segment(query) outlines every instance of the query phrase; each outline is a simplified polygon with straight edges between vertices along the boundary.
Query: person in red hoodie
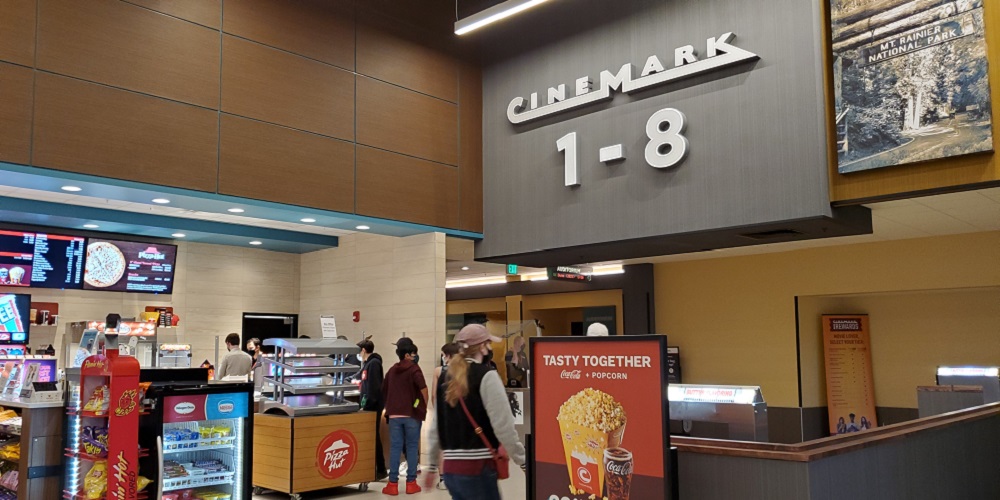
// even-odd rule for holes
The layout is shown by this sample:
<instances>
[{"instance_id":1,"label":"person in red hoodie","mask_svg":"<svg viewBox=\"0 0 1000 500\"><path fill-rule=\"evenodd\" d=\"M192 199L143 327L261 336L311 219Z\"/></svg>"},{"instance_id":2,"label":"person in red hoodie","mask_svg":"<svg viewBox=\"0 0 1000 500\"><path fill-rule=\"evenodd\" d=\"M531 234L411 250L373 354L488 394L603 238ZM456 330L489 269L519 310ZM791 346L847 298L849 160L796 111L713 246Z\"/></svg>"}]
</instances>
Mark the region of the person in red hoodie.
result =
<instances>
[{"instance_id":1,"label":"person in red hoodie","mask_svg":"<svg viewBox=\"0 0 1000 500\"><path fill-rule=\"evenodd\" d=\"M390 436L390 452L389 481L386 487L382 490L382 494L394 496L399 494L398 481L401 454L405 449L407 466L406 494L420 493L421 489L416 482L418 466L418 453L422 422L426 419L428 392L424 376L418 364L419 360L418 349L410 338L402 337L396 344L396 353L400 361L392 366L386 374L382 388L385 405L385 415L388 423Z\"/></svg>"}]
</instances>

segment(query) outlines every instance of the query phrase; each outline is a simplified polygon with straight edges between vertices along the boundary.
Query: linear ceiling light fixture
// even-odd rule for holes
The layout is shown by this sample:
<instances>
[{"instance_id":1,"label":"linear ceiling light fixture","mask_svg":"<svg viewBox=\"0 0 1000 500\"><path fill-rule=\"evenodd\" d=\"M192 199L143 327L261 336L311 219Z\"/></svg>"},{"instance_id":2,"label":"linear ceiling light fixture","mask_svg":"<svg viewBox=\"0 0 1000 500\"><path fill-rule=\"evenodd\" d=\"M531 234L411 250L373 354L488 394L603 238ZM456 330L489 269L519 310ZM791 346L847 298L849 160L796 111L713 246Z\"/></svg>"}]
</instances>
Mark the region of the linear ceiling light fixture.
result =
<instances>
[{"instance_id":1,"label":"linear ceiling light fixture","mask_svg":"<svg viewBox=\"0 0 1000 500\"><path fill-rule=\"evenodd\" d=\"M514 15L548 1L549 0L508 0L455 22L455 34L462 35Z\"/></svg>"}]
</instances>

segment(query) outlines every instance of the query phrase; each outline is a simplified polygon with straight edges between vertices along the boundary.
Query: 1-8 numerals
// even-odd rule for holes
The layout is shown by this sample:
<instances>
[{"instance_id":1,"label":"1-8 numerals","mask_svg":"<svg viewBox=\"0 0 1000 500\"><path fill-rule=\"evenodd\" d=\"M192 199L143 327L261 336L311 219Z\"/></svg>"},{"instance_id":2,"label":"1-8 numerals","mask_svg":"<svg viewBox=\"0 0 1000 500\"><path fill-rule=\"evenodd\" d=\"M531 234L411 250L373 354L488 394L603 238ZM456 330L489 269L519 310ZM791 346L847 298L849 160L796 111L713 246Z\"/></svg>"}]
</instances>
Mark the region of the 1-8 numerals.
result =
<instances>
[{"instance_id":1,"label":"1-8 numerals","mask_svg":"<svg viewBox=\"0 0 1000 500\"><path fill-rule=\"evenodd\" d=\"M659 169L668 168L679 164L686 156L689 149L689 142L683 134L686 126L686 116L680 111L673 108L665 108L656 112L650 117L645 126L646 135L649 140L645 147L644 155L648 166ZM556 141L557 150L564 153L565 186L580 186L577 132L570 132Z\"/></svg>"}]
</instances>

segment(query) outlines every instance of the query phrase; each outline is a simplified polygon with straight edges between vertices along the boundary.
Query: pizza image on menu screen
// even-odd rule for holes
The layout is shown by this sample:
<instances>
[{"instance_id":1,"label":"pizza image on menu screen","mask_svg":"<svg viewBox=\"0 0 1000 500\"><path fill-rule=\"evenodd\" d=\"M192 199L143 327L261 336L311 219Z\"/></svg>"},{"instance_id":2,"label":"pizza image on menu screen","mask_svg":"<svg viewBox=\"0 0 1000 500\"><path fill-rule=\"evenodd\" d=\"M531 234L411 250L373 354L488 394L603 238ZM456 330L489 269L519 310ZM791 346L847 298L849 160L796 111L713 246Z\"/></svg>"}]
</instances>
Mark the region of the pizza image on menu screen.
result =
<instances>
[{"instance_id":1,"label":"pizza image on menu screen","mask_svg":"<svg viewBox=\"0 0 1000 500\"><path fill-rule=\"evenodd\" d=\"M87 247L84 277L84 289L96 290L147 293L172 293L175 260L177 247L171 244L109 240L99 240L91 238Z\"/></svg>"},{"instance_id":2,"label":"pizza image on menu screen","mask_svg":"<svg viewBox=\"0 0 1000 500\"><path fill-rule=\"evenodd\" d=\"M85 274L84 280L87 285L97 288L106 288L117 284L124 274L127 265L124 254L113 244L109 242L93 242L87 248Z\"/></svg>"}]
</instances>

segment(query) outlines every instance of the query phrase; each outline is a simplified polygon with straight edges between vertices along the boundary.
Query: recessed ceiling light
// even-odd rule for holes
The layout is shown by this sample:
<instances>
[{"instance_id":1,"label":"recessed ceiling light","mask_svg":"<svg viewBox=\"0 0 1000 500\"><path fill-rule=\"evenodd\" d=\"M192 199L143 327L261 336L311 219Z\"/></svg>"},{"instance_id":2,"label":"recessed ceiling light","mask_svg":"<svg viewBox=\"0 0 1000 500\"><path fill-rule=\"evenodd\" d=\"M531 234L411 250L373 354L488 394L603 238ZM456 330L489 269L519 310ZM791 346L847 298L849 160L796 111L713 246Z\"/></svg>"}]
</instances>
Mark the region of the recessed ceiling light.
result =
<instances>
[{"instance_id":1,"label":"recessed ceiling light","mask_svg":"<svg viewBox=\"0 0 1000 500\"><path fill-rule=\"evenodd\" d=\"M66 186L62 186L61 189L68 192L77 192L82 191L82 188L77 186L68 185Z\"/></svg>"},{"instance_id":2,"label":"recessed ceiling light","mask_svg":"<svg viewBox=\"0 0 1000 500\"><path fill-rule=\"evenodd\" d=\"M164 198L156 198L150 201L154 202L152 203L161 204L169 204L171 200Z\"/></svg>"},{"instance_id":3,"label":"recessed ceiling light","mask_svg":"<svg viewBox=\"0 0 1000 500\"><path fill-rule=\"evenodd\" d=\"M312 218L303 218L299 220L304 223L315 223L316 221L316 219Z\"/></svg>"},{"instance_id":4,"label":"recessed ceiling light","mask_svg":"<svg viewBox=\"0 0 1000 500\"><path fill-rule=\"evenodd\" d=\"M96 229L100 227L99 225L95 224L84 224L83 227L89 229Z\"/></svg>"},{"instance_id":5,"label":"recessed ceiling light","mask_svg":"<svg viewBox=\"0 0 1000 500\"><path fill-rule=\"evenodd\" d=\"M258 246L264 244L260 241L256 240L248 242L251 245Z\"/></svg>"},{"instance_id":6,"label":"recessed ceiling light","mask_svg":"<svg viewBox=\"0 0 1000 500\"><path fill-rule=\"evenodd\" d=\"M370 229L370 226L364 225L360 225L356 226L357 231L358 230L365 231Z\"/></svg>"},{"instance_id":7,"label":"recessed ceiling light","mask_svg":"<svg viewBox=\"0 0 1000 500\"><path fill-rule=\"evenodd\" d=\"M170 235L175 238L182 238L186 237L186 234L182 233L174 233Z\"/></svg>"},{"instance_id":8,"label":"recessed ceiling light","mask_svg":"<svg viewBox=\"0 0 1000 500\"><path fill-rule=\"evenodd\" d=\"M463 271L467 271L471 269L467 266L464 266L460 269Z\"/></svg>"},{"instance_id":9,"label":"recessed ceiling light","mask_svg":"<svg viewBox=\"0 0 1000 500\"><path fill-rule=\"evenodd\" d=\"M244 213L245 211L244 209L240 208L232 208L228 209L228 212L233 213Z\"/></svg>"}]
</instances>

